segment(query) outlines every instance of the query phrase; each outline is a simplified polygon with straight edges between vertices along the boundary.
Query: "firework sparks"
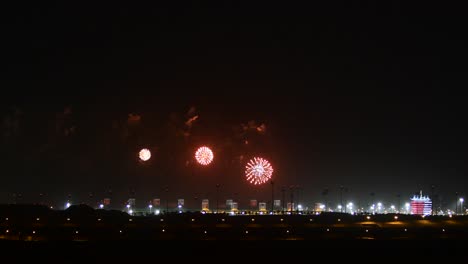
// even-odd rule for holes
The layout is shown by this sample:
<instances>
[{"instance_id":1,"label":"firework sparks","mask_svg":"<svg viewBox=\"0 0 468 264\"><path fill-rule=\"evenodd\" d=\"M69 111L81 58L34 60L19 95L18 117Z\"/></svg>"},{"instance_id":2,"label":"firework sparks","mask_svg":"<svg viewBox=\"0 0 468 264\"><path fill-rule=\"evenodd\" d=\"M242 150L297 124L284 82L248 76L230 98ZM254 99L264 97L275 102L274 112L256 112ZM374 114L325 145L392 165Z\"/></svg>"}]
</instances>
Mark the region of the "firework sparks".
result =
<instances>
[{"instance_id":1,"label":"firework sparks","mask_svg":"<svg viewBox=\"0 0 468 264\"><path fill-rule=\"evenodd\" d=\"M270 163L266 160L262 158L256 157L253 158L253 159L249 161L246 167L246 169L245 174L248 181L253 184L256 185L262 184L266 182L271 178L273 171L273 169Z\"/></svg>"},{"instance_id":2,"label":"firework sparks","mask_svg":"<svg viewBox=\"0 0 468 264\"><path fill-rule=\"evenodd\" d=\"M205 166L210 164L212 161L214 157L213 153L211 149L205 146L199 147L195 154L195 157L198 163Z\"/></svg>"},{"instance_id":3,"label":"firework sparks","mask_svg":"<svg viewBox=\"0 0 468 264\"><path fill-rule=\"evenodd\" d=\"M139 157L141 161L148 161L151 157L151 153L149 149L144 148L139 151Z\"/></svg>"}]
</instances>

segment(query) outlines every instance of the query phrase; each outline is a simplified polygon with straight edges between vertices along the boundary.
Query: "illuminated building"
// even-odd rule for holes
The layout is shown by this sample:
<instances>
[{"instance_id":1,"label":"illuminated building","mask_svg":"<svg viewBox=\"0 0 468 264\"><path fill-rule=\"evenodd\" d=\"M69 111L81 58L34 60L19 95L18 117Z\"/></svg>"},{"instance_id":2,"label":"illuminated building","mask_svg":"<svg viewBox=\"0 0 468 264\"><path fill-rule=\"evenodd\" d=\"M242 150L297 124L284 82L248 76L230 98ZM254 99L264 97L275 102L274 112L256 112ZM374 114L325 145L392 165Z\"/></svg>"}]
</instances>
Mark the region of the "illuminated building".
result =
<instances>
[{"instance_id":1,"label":"illuminated building","mask_svg":"<svg viewBox=\"0 0 468 264\"><path fill-rule=\"evenodd\" d=\"M411 199L410 208L411 206L411 214L420 215L430 215L431 213L432 203L431 199L427 196L423 196L421 191L419 197L418 195L414 195Z\"/></svg>"}]
</instances>

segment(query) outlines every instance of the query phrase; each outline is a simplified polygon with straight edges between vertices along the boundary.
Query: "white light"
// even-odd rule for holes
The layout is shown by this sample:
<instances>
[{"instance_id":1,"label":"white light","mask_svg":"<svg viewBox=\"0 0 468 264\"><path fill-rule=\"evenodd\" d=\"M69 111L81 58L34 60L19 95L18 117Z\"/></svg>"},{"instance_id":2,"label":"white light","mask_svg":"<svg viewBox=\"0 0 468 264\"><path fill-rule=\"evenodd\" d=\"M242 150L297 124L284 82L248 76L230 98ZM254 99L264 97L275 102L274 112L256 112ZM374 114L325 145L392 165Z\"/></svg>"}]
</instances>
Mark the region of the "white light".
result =
<instances>
[{"instance_id":1,"label":"white light","mask_svg":"<svg viewBox=\"0 0 468 264\"><path fill-rule=\"evenodd\" d=\"M153 206L151 205L147 206L151 209Z\"/></svg>"},{"instance_id":2,"label":"white light","mask_svg":"<svg viewBox=\"0 0 468 264\"><path fill-rule=\"evenodd\" d=\"M235 215L235 214L232 210L230 213L231 215Z\"/></svg>"},{"instance_id":3,"label":"white light","mask_svg":"<svg viewBox=\"0 0 468 264\"><path fill-rule=\"evenodd\" d=\"M6 230L6 233L9 233L9 230Z\"/></svg>"},{"instance_id":4,"label":"white light","mask_svg":"<svg viewBox=\"0 0 468 264\"><path fill-rule=\"evenodd\" d=\"M182 205L179 204L178 207L179 209L182 208Z\"/></svg>"},{"instance_id":5,"label":"white light","mask_svg":"<svg viewBox=\"0 0 468 264\"><path fill-rule=\"evenodd\" d=\"M33 231L31 232L34 234L37 232Z\"/></svg>"},{"instance_id":6,"label":"white light","mask_svg":"<svg viewBox=\"0 0 468 264\"><path fill-rule=\"evenodd\" d=\"M204 233L207 234L207 231L205 229Z\"/></svg>"},{"instance_id":7,"label":"white light","mask_svg":"<svg viewBox=\"0 0 468 264\"><path fill-rule=\"evenodd\" d=\"M460 198L459 200L460 202L464 202L464 198Z\"/></svg>"},{"instance_id":8,"label":"white light","mask_svg":"<svg viewBox=\"0 0 468 264\"><path fill-rule=\"evenodd\" d=\"M165 219L160 219L161 222L165 221L163 220Z\"/></svg>"},{"instance_id":9,"label":"white light","mask_svg":"<svg viewBox=\"0 0 468 264\"><path fill-rule=\"evenodd\" d=\"M165 232L165 229L162 229L162 232Z\"/></svg>"},{"instance_id":10,"label":"white light","mask_svg":"<svg viewBox=\"0 0 468 264\"><path fill-rule=\"evenodd\" d=\"M151 157L151 153L149 149L143 148L145 149L141 149L139 153L139 157L141 161L148 161Z\"/></svg>"},{"instance_id":11,"label":"white light","mask_svg":"<svg viewBox=\"0 0 468 264\"><path fill-rule=\"evenodd\" d=\"M100 217L99 219L96 220L101 221Z\"/></svg>"},{"instance_id":12,"label":"white light","mask_svg":"<svg viewBox=\"0 0 468 264\"><path fill-rule=\"evenodd\" d=\"M302 209L302 205L300 203L298 206L299 211L300 210Z\"/></svg>"},{"instance_id":13,"label":"white light","mask_svg":"<svg viewBox=\"0 0 468 264\"><path fill-rule=\"evenodd\" d=\"M80 231L75 231L76 234L80 233L78 232Z\"/></svg>"},{"instance_id":14,"label":"white light","mask_svg":"<svg viewBox=\"0 0 468 264\"><path fill-rule=\"evenodd\" d=\"M5 218L6 221L10 220L8 219L10 218Z\"/></svg>"},{"instance_id":15,"label":"white light","mask_svg":"<svg viewBox=\"0 0 468 264\"><path fill-rule=\"evenodd\" d=\"M289 233L289 230L285 231L288 233Z\"/></svg>"},{"instance_id":16,"label":"white light","mask_svg":"<svg viewBox=\"0 0 468 264\"><path fill-rule=\"evenodd\" d=\"M341 220L341 219L337 219L339 223Z\"/></svg>"},{"instance_id":17,"label":"white light","mask_svg":"<svg viewBox=\"0 0 468 264\"><path fill-rule=\"evenodd\" d=\"M225 220L226 219L222 219L223 223Z\"/></svg>"},{"instance_id":18,"label":"white light","mask_svg":"<svg viewBox=\"0 0 468 264\"><path fill-rule=\"evenodd\" d=\"M70 202L66 203L66 208L68 208L72 205L69 203Z\"/></svg>"},{"instance_id":19,"label":"white light","mask_svg":"<svg viewBox=\"0 0 468 264\"><path fill-rule=\"evenodd\" d=\"M160 210L156 210L155 213L157 215L161 214L160 213Z\"/></svg>"},{"instance_id":20,"label":"white light","mask_svg":"<svg viewBox=\"0 0 468 264\"><path fill-rule=\"evenodd\" d=\"M103 209L104 207L103 203L102 205L101 203L99 206L100 209Z\"/></svg>"},{"instance_id":21,"label":"white light","mask_svg":"<svg viewBox=\"0 0 468 264\"><path fill-rule=\"evenodd\" d=\"M129 208L130 208L130 204L127 204L126 207Z\"/></svg>"},{"instance_id":22,"label":"white light","mask_svg":"<svg viewBox=\"0 0 468 264\"><path fill-rule=\"evenodd\" d=\"M253 222L256 220L253 218L250 220Z\"/></svg>"},{"instance_id":23,"label":"white light","mask_svg":"<svg viewBox=\"0 0 468 264\"><path fill-rule=\"evenodd\" d=\"M119 230L119 233L122 233L122 230Z\"/></svg>"},{"instance_id":24,"label":"white light","mask_svg":"<svg viewBox=\"0 0 468 264\"><path fill-rule=\"evenodd\" d=\"M368 232L368 229L366 229L365 232Z\"/></svg>"},{"instance_id":25,"label":"white light","mask_svg":"<svg viewBox=\"0 0 468 264\"><path fill-rule=\"evenodd\" d=\"M329 229L327 227L327 232L329 232Z\"/></svg>"},{"instance_id":26,"label":"white light","mask_svg":"<svg viewBox=\"0 0 468 264\"><path fill-rule=\"evenodd\" d=\"M67 217L67 221L70 221L72 219L68 218Z\"/></svg>"},{"instance_id":27,"label":"white light","mask_svg":"<svg viewBox=\"0 0 468 264\"><path fill-rule=\"evenodd\" d=\"M394 211L395 207L394 205L393 205L391 205L391 209L393 209Z\"/></svg>"},{"instance_id":28,"label":"white light","mask_svg":"<svg viewBox=\"0 0 468 264\"><path fill-rule=\"evenodd\" d=\"M131 208L129 211L129 214L133 214L133 210Z\"/></svg>"},{"instance_id":29,"label":"white light","mask_svg":"<svg viewBox=\"0 0 468 264\"><path fill-rule=\"evenodd\" d=\"M284 219L280 219L281 222L285 220Z\"/></svg>"},{"instance_id":30,"label":"white light","mask_svg":"<svg viewBox=\"0 0 468 264\"><path fill-rule=\"evenodd\" d=\"M37 221L40 221L40 218L36 218Z\"/></svg>"},{"instance_id":31,"label":"white light","mask_svg":"<svg viewBox=\"0 0 468 264\"><path fill-rule=\"evenodd\" d=\"M194 222L196 220L192 218L191 221Z\"/></svg>"},{"instance_id":32,"label":"white light","mask_svg":"<svg viewBox=\"0 0 468 264\"><path fill-rule=\"evenodd\" d=\"M245 233L248 234L249 233L246 229Z\"/></svg>"},{"instance_id":33,"label":"white light","mask_svg":"<svg viewBox=\"0 0 468 264\"><path fill-rule=\"evenodd\" d=\"M365 217L369 220L372 218L369 216Z\"/></svg>"},{"instance_id":34,"label":"white light","mask_svg":"<svg viewBox=\"0 0 468 264\"><path fill-rule=\"evenodd\" d=\"M398 216L394 216L394 219L397 220L398 218Z\"/></svg>"}]
</instances>

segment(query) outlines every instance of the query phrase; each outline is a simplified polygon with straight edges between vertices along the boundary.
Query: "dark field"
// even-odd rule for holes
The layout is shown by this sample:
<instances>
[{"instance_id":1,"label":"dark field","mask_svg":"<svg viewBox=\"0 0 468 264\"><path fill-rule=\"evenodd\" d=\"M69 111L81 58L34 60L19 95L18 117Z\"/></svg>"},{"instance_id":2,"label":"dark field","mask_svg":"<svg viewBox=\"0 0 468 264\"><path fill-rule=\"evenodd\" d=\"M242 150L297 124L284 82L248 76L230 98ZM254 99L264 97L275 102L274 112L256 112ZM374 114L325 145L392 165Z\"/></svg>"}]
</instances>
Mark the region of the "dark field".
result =
<instances>
[{"instance_id":1,"label":"dark field","mask_svg":"<svg viewBox=\"0 0 468 264\"><path fill-rule=\"evenodd\" d=\"M52 211L42 207L32 206L15 207L5 204L0 211L0 245L7 257L12 257L16 260L33 256L38 258L59 259L63 257L77 259L97 259L116 260L129 259L154 260L158 259L219 261L234 260L241 262L249 260L292 260L296 259L315 260L326 258L332 260L370 260L376 258L402 260L406 259L431 260L464 259L468 248L468 218L464 216L445 217L437 216L423 218L419 216L387 214L383 215L354 215L334 213L315 215L237 215L189 213L134 217L118 211L94 210L85 206L77 206L64 211ZM19 251L31 254L15 254Z\"/></svg>"}]
</instances>

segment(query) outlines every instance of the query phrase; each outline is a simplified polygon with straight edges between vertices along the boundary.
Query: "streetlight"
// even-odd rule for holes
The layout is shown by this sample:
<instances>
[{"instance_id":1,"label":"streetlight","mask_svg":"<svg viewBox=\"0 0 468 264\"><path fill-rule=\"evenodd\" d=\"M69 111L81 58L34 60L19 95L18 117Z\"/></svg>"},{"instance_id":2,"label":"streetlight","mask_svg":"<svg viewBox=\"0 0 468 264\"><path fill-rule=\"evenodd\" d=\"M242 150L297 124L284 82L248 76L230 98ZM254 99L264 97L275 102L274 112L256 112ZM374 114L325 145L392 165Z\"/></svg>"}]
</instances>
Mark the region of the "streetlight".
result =
<instances>
[{"instance_id":1,"label":"streetlight","mask_svg":"<svg viewBox=\"0 0 468 264\"><path fill-rule=\"evenodd\" d=\"M291 192L290 194L291 196L291 214L293 214L294 206L294 186L292 185L289 187Z\"/></svg>"},{"instance_id":2,"label":"streetlight","mask_svg":"<svg viewBox=\"0 0 468 264\"><path fill-rule=\"evenodd\" d=\"M344 187L342 186L340 186L340 203L339 210L340 208L340 213L342 213L343 196L343 191Z\"/></svg>"},{"instance_id":3,"label":"streetlight","mask_svg":"<svg viewBox=\"0 0 468 264\"><path fill-rule=\"evenodd\" d=\"M284 185L281 190L282 192L282 214L284 214L285 206L285 192L286 190Z\"/></svg>"},{"instance_id":4,"label":"streetlight","mask_svg":"<svg viewBox=\"0 0 468 264\"><path fill-rule=\"evenodd\" d=\"M272 192L271 208L271 212L275 211L274 210L274 184L273 180L271 180Z\"/></svg>"},{"instance_id":5,"label":"streetlight","mask_svg":"<svg viewBox=\"0 0 468 264\"><path fill-rule=\"evenodd\" d=\"M216 213L218 213L219 203L219 198L218 200L219 193L219 189L220 185L218 184L216 184Z\"/></svg>"},{"instance_id":6,"label":"streetlight","mask_svg":"<svg viewBox=\"0 0 468 264\"><path fill-rule=\"evenodd\" d=\"M166 195L166 215L169 211L168 210L168 190L169 192L167 185L165 189Z\"/></svg>"},{"instance_id":7,"label":"streetlight","mask_svg":"<svg viewBox=\"0 0 468 264\"><path fill-rule=\"evenodd\" d=\"M151 204L147 207L149 207L150 213L151 214L152 213L152 209L153 205Z\"/></svg>"},{"instance_id":8,"label":"streetlight","mask_svg":"<svg viewBox=\"0 0 468 264\"><path fill-rule=\"evenodd\" d=\"M459 199L460 203L460 211L462 215L463 213L463 206L464 198L461 198Z\"/></svg>"}]
</instances>

